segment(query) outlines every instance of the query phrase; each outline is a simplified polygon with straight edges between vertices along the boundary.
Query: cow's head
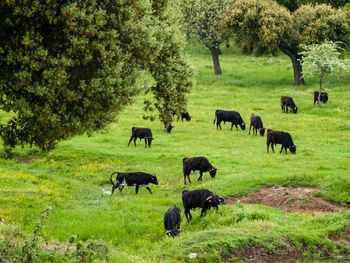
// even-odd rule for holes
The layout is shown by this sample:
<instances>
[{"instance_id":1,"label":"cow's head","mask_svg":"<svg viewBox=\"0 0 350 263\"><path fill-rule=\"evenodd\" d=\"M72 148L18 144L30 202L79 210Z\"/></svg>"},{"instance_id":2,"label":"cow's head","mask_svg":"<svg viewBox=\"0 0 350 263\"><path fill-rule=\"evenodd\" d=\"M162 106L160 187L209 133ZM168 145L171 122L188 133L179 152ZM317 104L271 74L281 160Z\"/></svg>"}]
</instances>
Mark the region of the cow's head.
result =
<instances>
[{"instance_id":1,"label":"cow's head","mask_svg":"<svg viewBox=\"0 0 350 263\"><path fill-rule=\"evenodd\" d=\"M151 183L157 185L158 185L158 181L156 175L157 174L153 174L151 178Z\"/></svg>"},{"instance_id":2,"label":"cow's head","mask_svg":"<svg viewBox=\"0 0 350 263\"><path fill-rule=\"evenodd\" d=\"M243 121L240 125L241 129L244 130L245 130L245 126L246 126L244 122Z\"/></svg>"},{"instance_id":3,"label":"cow's head","mask_svg":"<svg viewBox=\"0 0 350 263\"><path fill-rule=\"evenodd\" d=\"M151 148L151 145L152 141L156 138L149 137L145 137L146 141L147 140L149 148L150 146Z\"/></svg>"},{"instance_id":4,"label":"cow's head","mask_svg":"<svg viewBox=\"0 0 350 263\"><path fill-rule=\"evenodd\" d=\"M293 154L296 154L296 147L297 146L293 145L288 148L290 148L290 152Z\"/></svg>"},{"instance_id":5,"label":"cow's head","mask_svg":"<svg viewBox=\"0 0 350 263\"><path fill-rule=\"evenodd\" d=\"M224 198L220 196L216 195L212 195L207 198L205 202L205 206L208 208L212 207L217 210L218 209L218 205L224 204Z\"/></svg>"},{"instance_id":6,"label":"cow's head","mask_svg":"<svg viewBox=\"0 0 350 263\"><path fill-rule=\"evenodd\" d=\"M171 133L171 130L176 126L174 126L170 124L169 125L166 131L169 133Z\"/></svg>"},{"instance_id":7,"label":"cow's head","mask_svg":"<svg viewBox=\"0 0 350 263\"><path fill-rule=\"evenodd\" d=\"M259 131L260 135L263 136L264 136L265 130L267 129L263 128L260 128Z\"/></svg>"},{"instance_id":8,"label":"cow's head","mask_svg":"<svg viewBox=\"0 0 350 263\"><path fill-rule=\"evenodd\" d=\"M186 121L190 121L191 119L191 117L188 113L187 111L184 115L184 119L185 117Z\"/></svg>"},{"instance_id":9,"label":"cow's head","mask_svg":"<svg viewBox=\"0 0 350 263\"><path fill-rule=\"evenodd\" d=\"M293 113L296 114L298 109L298 107L296 106L293 108L292 109Z\"/></svg>"},{"instance_id":10,"label":"cow's head","mask_svg":"<svg viewBox=\"0 0 350 263\"><path fill-rule=\"evenodd\" d=\"M174 237L180 233L180 231L184 231L181 229L179 229L175 228L171 230L167 230L166 233L169 237L170 237L170 236L174 238Z\"/></svg>"},{"instance_id":11,"label":"cow's head","mask_svg":"<svg viewBox=\"0 0 350 263\"><path fill-rule=\"evenodd\" d=\"M216 172L217 172L217 168L213 167L214 168L210 168L209 171L211 177L214 178L215 178Z\"/></svg>"}]
</instances>

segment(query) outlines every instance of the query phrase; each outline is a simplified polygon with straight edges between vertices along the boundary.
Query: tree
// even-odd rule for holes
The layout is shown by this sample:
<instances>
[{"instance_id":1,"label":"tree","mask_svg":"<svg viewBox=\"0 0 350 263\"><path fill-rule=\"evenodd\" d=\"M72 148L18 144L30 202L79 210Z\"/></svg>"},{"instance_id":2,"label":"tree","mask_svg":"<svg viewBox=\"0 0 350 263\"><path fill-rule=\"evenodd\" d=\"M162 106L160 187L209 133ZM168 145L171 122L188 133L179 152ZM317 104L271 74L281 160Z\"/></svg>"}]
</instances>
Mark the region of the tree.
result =
<instances>
[{"instance_id":1,"label":"tree","mask_svg":"<svg viewBox=\"0 0 350 263\"><path fill-rule=\"evenodd\" d=\"M320 97L321 99L322 86L323 80L326 74L336 74L342 71L347 71L348 67L341 59L341 53L338 51L342 49L335 43L330 41L328 41L321 44L301 45L302 50L300 53L302 56L302 60L301 62L304 67L303 74L312 76L316 75L320 76L319 77L320 88L318 98L318 107L321 108Z\"/></svg>"},{"instance_id":2,"label":"tree","mask_svg":"<svg viewBox=\"0 0 350 263\"><path fill-rule=\"evenodd\" d=\"M276 0L277 3L285 7L292 12L293 12L303 5L311 5L322 4L326 4L335 8L339 8L345 6L348 2L348 0Z\"/></svg>"},{"instance_id":3,"label":"tree","mask_svg":"<svg viewBox=\"0 0 350 263\"><path fill-rule=\"evenodd\" d=\"M279 49L291 59L293 65L294 77L294 85L304 85L305 83L302 74L302 66L300 62L301 57L299 53L300 49L300 44L312 44L321 43L327 40L346 42L347 35L350 31L349 18L348 12L325 5L309 6L303 6L298 9L292 14L285 8L279 5L274 1L268 0L236 0L224 17L223 22L225 27L234 31L237 35L237 39L255 48L255 54L262 50L270 50Z\"/></svg>"},{"instance_id":4,"label":"tree","mask_svg":"<svg viewBox=\"0 0 350 263\"><path fill-rule=\"evenodd\" d=\"M0 132L5 147L11 149L20 144L36 145L42 150L51 150L57 142L74 136L101 130L116 119L118 115L128 104L132 103L134 97L142 92L152 92L155 98L145 103L157 105L162 123L171 121L169 109L179 112L186 104L185 96L191 87L192 69L183 57L182 50L184 40L176 26L175 17L169 9L167 0L157 1L107 0L103 1L91 0L57 1L9 1L0 1L0 109L13 113L9 122L0 124ZM153 76L155 85L151 87L146 86L142 77L148 73ZM147 108L152 111L155 106Z\"/></svg>"},{"instance_id":5,"label":"tree","mask_svg":"<svg viewBox=\"0 0 350 263\"><path fill-rule=\"evenodd\" d=\"M221 25L221 20L224 13L229 7L232 0L183 0L181 3L181 7L188 32L199 37L203 44L210 50L212 57L214 67L214 71L216 75L222 75L219 59L219 55L221 55L220 45L227 37L222 30Z\"/></svg>"}]
</instances>

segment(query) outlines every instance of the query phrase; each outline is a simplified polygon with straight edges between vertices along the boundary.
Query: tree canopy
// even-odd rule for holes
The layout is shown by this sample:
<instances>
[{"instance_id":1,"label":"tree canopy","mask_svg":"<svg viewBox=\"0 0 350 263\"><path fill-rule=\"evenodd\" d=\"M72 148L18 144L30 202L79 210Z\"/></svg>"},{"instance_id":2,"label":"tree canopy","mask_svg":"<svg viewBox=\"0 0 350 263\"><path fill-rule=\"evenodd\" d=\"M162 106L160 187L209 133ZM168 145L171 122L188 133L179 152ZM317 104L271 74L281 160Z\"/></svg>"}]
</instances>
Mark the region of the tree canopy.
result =
<instances>
[{"instance_id":1,"label":"tree canopy","mask_svg":"<svg viewBox=\"0 0 350 263\"><path fill-rule=\"evenodd\" d=\"M293 12L303 5L311 5L322 4L326 4L335 8L339 8L345 6L348 2L348 0L276 0L277 3L287 8L292 12Z\"/></svg>"},{"instance_id":2,"label":"tree canopy","mask_svg":"<svg viewBox=\"0 0 350 263\"><path fill-rule=\"evenodd\" d=\"M116 119L118 115L128 104L132 103L134 97L142 92L152 92L153 99L146 101L147 111L158 109L160 119L165 125L171 121L170 109L179 113L186 105L186 95L190 90L193 71L182 55L184 38L177 27L176 16L166 0L158 1L107 0L103 1L90 0L58 1L1 1L0 16L0 106L2 110L13 113L10 121L1 124L0 131L6 147L12 148L19 144L37 145L41 150L50 150L59 141L77 135L101 130ZM154 86L148 87L143 83L142 78L146 71L154 78Z\"/></svg>"},{"instance_id":3,"label":"tree canopy","mask_svg":"<svg viewBox=\"0 0 350 263\"><path fill-rule=\"evenodd\" d=\"M305 83L302 74L302 67L300 63L300 44L306 44L321 43L326 40L339 41L345 43L350 29L348 12L325 5L307 6L303 6L298 9L292 14L284 7L271 0L237 0L226 14L223 20L225 27L237 34L237 41L241 41L253 51L257 54L267 50L271 51L277 48L290 57L293 64L294 76L294 85L301 85Z\"/></svg>"}]
</instances>

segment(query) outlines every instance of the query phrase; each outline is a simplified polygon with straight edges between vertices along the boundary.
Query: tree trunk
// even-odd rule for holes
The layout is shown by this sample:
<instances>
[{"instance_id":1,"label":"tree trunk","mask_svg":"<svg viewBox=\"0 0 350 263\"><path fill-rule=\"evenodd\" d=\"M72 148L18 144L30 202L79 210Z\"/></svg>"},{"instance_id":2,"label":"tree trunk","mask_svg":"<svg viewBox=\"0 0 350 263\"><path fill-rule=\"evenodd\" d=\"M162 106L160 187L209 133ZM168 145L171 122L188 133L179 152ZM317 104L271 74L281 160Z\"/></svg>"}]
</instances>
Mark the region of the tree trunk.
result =
<instances>
[{"instance_id":1,"label":"tree trunk","mask_svg":"<svg viewBox=\"0 0 350 263\"><path fill-rule=\"evenodd\" d=\"M231 47L230 46L229 38L227 37L225 40L226 49L227 48Z\"/></svg>"},{"instance_id":2,"label":"tree trunk","mask_svg":"<svg viewBox=\"0 0 350 263\"><path fill-rule=\"evenodd\" d=\"M298 52L294 52L288 49L289 48L279 47L282 52L289 56L292 61L293 66L294 78L294 85L305 85L305 83L304 79L302 75L302 66L300 62L301 56L296 53Z\"/></svg>"},{"instance_id":3,"label":"tree trunk","mask_svg":"<svg viewBox=\"0 0 350 263\"><path fill-rule=\"evenodd\" d=\"M322 86L322 82L325 74L323 70L320 77L320 88L318 96L318 108L321 108L321 103L320 99L321 99Z\"/></svg>"},{"instance_id":4,"label":"tree trunk","mask_svg":"<svg viewBox=\"0 0 350 263\"><path fill-rule=\"evenodd\" d=\"M300 62L301 56L299 55L295 55L291 57L291 59L293 64L294 78L294 85L305 85L305 83L304 79L302 75L302 66Z\"/></svg>"},{"instance_id":5,"label":"tree trunk","mask_svg":"<svg viewBox=\"0 0 350 263\"><path fill-rule=\"evenodd\" d=\"M214 68L215 75L222 75L221 68L219 60L219 55L221 55L222 54L220 48L216 47L212 47L210 48L209 48L211 52Z\"/></svg>"}]
</instances>

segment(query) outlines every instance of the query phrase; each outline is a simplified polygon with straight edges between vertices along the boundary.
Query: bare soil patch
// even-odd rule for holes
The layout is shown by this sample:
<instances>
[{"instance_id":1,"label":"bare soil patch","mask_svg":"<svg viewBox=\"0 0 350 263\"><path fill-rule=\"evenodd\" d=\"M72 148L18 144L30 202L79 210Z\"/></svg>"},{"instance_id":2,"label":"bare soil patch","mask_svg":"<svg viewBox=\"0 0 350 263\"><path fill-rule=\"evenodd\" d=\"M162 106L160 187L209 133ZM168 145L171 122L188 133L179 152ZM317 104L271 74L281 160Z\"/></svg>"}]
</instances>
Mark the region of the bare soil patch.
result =
<instances>
[{"instance_id":1,"label":"bare soil patch","mask_svg":"<svg viewBox=\"0 0 350 263\"><path fill-rule=\"evenodd\" d=\"M304 213L308 215L313 215L313 216L326 213L332 213L340 211L342 209L349 209L336 202L329 201L313 195L313 192L321 190L316 187L293 187L271 186L263 186L257 191L244 195L233 197L229 197L224 201L228 204L234 204L239 201L243 203L251 203L264 205L279 208L286 212Z\"/></svg>"}]
</instances>

